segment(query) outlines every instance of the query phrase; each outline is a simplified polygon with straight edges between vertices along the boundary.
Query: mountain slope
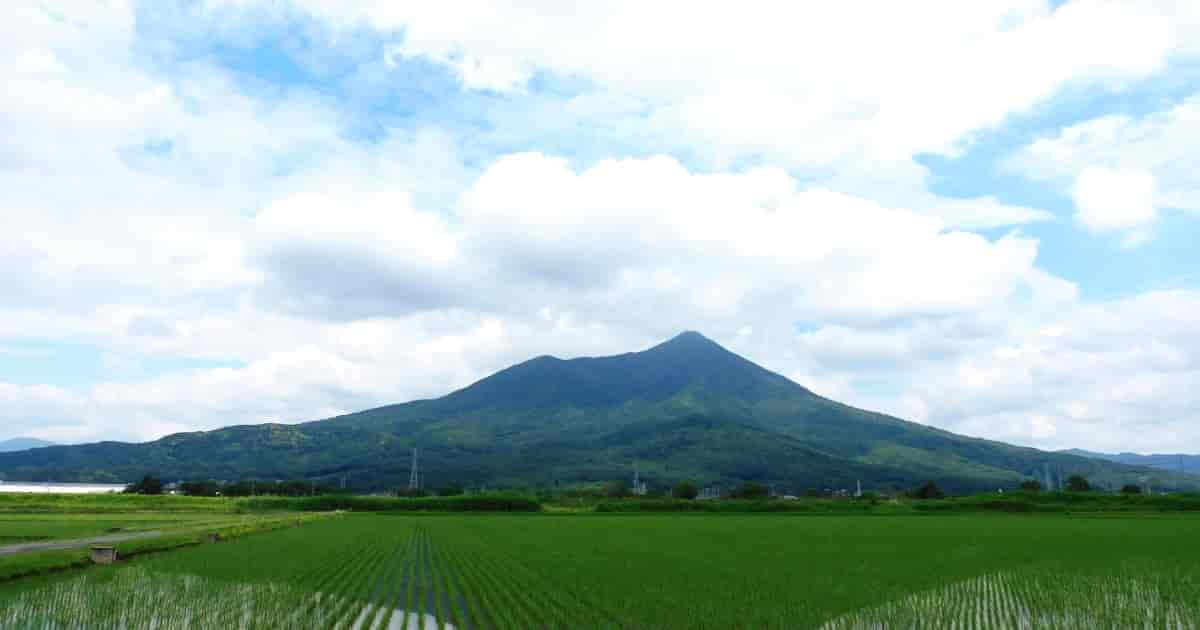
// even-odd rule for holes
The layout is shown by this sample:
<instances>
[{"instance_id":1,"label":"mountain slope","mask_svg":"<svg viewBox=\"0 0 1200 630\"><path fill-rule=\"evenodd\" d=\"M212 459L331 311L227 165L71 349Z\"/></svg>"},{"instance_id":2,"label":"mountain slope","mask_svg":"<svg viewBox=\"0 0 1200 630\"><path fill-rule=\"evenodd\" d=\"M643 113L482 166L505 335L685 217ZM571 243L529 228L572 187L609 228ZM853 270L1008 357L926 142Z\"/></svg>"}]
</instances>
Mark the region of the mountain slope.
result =
<instances>
[{"instance_id":1,"label":"mountain slope","mask_svg":"<svg viewBox=\"0 0 1200 630\"><path fill-rule=\"evenodd\" d=\"M54 444L50 442L34 438L15 438L1 441L0 442L0 453L12 452L44 447L53 446Z\"/></svg>"},{"instance_id":2,"label":"mountain slope","mask_svg":"<svg viewBox=\"0 0 1200 630\"><path fill-rule=\"evenodd\" d=\"M171 479L285 478L347 479L354 488L373 489L402 485L407 479L411 447L419 447L427 485L453 482L497 486L548 486L628 477L635 460L649 483L662 487L681 479L723 484L744 480L763 480L797 493L809 488L850 488L860 479L867 488L897 489L932 479L952 491L1011 487L1030 475L1080 473L1105 486L1145 477L1146 469L1061 453L1051 453L962 436L851 407L824 398L729 351L701 335L688 332L643 352L566 360L543 356L512 366L442 398L410 402L298 425L235 426L214 431L173 435L147 444L100 443L0 455L0 473L9 478L123 482L150 471ZM1197 485L1197 478L1159 473L1162 485Z\"/></svg>"},{"instance_id":3,"label":"mountain slope","mask_svg":"<svg viewBox=\"0 0 1200 630\"><path fill-rule=\"evenodd\" d=\"M1089 458L1101 459L1129 465L1143 466L1170 472L1183 472L1191 474L1200 474L1200 455L1186 454L1153 454L1145 455L1127 452L1114 454L1094 452L1078 449L1071 449L1062 452Z\"/></svg>"}]
</instances>

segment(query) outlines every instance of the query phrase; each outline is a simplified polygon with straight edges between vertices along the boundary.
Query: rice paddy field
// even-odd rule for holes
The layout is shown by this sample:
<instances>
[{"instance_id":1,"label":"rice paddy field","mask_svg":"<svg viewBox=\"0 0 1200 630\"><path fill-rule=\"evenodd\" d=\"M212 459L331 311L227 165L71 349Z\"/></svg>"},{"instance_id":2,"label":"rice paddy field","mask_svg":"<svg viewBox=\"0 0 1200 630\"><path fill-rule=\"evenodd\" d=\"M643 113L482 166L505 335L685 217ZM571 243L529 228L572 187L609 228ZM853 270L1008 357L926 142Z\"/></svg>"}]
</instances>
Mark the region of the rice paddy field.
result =
<instances>
[{"instance_id":1,"label":"rice paddy field","mask_svg":"<svg viewBox=\"0 0 1200 630\"><path fill-rule=\"evenodd\" d=\"M1200 519L1184 515L1092 518L1036 515L840 516L803 517L768 515L348 515L285 530L138 558L123 564L0 583L0 628L826 628L1196 628L1200 615Z\"/></svg>"}]
</instances>

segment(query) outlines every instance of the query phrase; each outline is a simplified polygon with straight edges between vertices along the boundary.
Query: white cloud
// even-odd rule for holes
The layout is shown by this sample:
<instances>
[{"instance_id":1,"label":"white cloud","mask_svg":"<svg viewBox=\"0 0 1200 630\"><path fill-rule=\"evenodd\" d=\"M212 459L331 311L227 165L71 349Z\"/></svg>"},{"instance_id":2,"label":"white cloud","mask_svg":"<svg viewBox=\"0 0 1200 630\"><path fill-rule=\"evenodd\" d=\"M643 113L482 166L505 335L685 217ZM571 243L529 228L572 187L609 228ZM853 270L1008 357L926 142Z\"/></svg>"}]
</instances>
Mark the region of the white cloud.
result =
<instances>
[{"instance_id":1,"label":"white cloud","mask_svg":"<svg viewBox=\"0 0 1200 630\"><path fill-rule=\"evenodd\" d=\"M554 6L461 12L430 4L312 3L310 10L337 23L404 29L393 53L449 65L467 87L517 94L544 71L586 86L583 94L488 121L510 146L538 146L520 133L543 123L637 141L639 159L580 160L528 150L469 165L453 130L385 129L369 143L347 140L337 102L303 89L249 91L205 58L164 71L144 56L130 5L85 3L55 15L34 3L17 4L0 23L1 144L0 340L42 339L97 347L112 363L165 357L218 359L238 367L180 370L131 382L96 382L82 387L0 384L2 430L64 440L154 437L170 431L270 420L297 421L445 392L533 354L604 354L645 347L684 328L696 328L827 395L907 415L930 424L1031 443L1104 447L1123 442L1143 448L1195 439L1196 297L1183 292L1095 306L1080 305L1078 287L1037 267L1038 241L1019 231L991 238L964 231L1048 220L1046 213L988 196L953 200L930 195L915 153L958 154L976 135L1075 87L1118 90L1196 51L1175 13L1147 4L1073 2L1057 10L1033 1L1008 5L950 2L932 8L938 19L886 4L812 8L610 5L611 20ZM1190 130L1191 103L1154 119L1108 122L1121 150L1104 149L1099 126L1032 152L1065 156L1060 177L1069 188L1087 167L1111 168L1134 193L1140 172L1153 179L1151 208L1179 206L1196 187L1183 152L1155 162L1170 133ZM1080 196L1106 228L1130 234L1148 223L1114 218L1111 194L1091 185Z\"/></svg>"},{"instance_id":2,"label":"white cloud","mask_svg":"<svg viewBox=\"0 0 1200 630\"><path fill-rule=\"evenodd\" d=\"M676 136L721 167L741 157L756 156L846 182L924 177L910 159L923 151L955 155L979 132L990 129L1066 90L1088 86L1117 91L1197 52L1192 45L1197 25L1187 2L1124 3L1099 0L1076 0L1055 8L1046 0L1018 0L996 3L936 2L915 10L906 5L856 2L816 5L762 2L730 6L675 2L612 2L565 10L554 2L498 3L464 12L457 6L432 3L357 2L334 5L306 0L292 1L335 27L371 26L398 35L390 56L429 59L453 68L466 88L520 92L539 71L588 82L615 103L641 103L635 135L654 138ZM595 122L629 120L600 113ZM253 3L210 0L215 5L244 5Z\"/></svg>"},{"instance_id":3,"label":"white cloud","mask_svg":"<svg viewBox=\"0 0 1200 630\"><path fill-rule=\"evenodd\" d=\"M1072 188L1071 194L1077 210L1075 218L1088 229L1098 232L1124 231L1126 235L1124 242L1127 246L1139 245L1148 238L1148 229L1157 217L1155 202L1156 187L1153 175L1145 173L1115 171L1104 167L1090 167L1079 173Z\"/></svg>"},{"instance_id":4,"label":"white cloud","mask_svg":"<svg viewBox=\"0 0 1200 630\"><path fill-rule=\"evenodd\" d=\"M1200 312L1200 295L1195 290L1150 293L1109 303L1064 305L1037 313L1026 310L998 319L966 336L923 322L882 331L870 328L827 328L799 336L797 341L812 363L803 372L843 376L842 399L962 433L1049 448L1080 447L1103 451L1131 450L1144 452L1189 449L1200 440L1196 419L1196 384L1200 382L1200 337L1185 321Z\"/></svg>"},{"instance_id":5,"label":"white cloud","mask_svg":"<svg viewBox=\"0 0 1200 630\"><path fill-rule=\"evenodd\" d=\"M37 310L0 310L0 328L17 337L47 335L99 344L124 361L147 355L215 358L244 362L246 367L195 370L129 383L99 383L61 403L66 424L41 424L39 406L13 405L10 429L25 426L57 439L104 435L113 429L140 439L180 426L210 427L233 422L305 419L448 390L510 363L539 353L604 353L641 347L686 328L701 328L719 337L749 326L755 331L744 347L766 349L765 339L788 339L794 321L801 318L864 323L975 314L1025 300L1021 295L1054 296L1040 286L1055 283L1034 267L1036 241L1015 235L993 240L950 230L928 216L821 189L805 189L781 171L767 169L707 174L692 173L670 157L607 161L585 169L573 169L561 158L532 153L504 157L482 172L450 215L414 208L404 191L381 187L283 195L251 217L226 221L216 233L182 229L179 220L138 222L138 230L98 245L86 232L104 233L102 225L41 222L38 250L59 265L46 268L37 283L59 288L82 278L72 261L114 260L114 274L95 279L97 287L128 286L123 294L84 296L54 319L35 323ZM226 243L238 254L227 269L211 266L213 278L190 285L170 264L190 265L206 243ZM158 247L177 256L153 265ZM112 417L134 420L115 429ZM190 234L194 240L174 241L173 234Z\"/></svg>"},{"instance_id":6,"label":"white cloud","mask_svg":"<svg viewBox=\"0 0 1200 630\"><path fill-rule=\"evenodd\" d=\"M1077 218L1085 227L1097 231L1123 231L1126 245L1138 244L1150 237L1150 228L1162 208L1200 215L1200 175L1192 166L1200 157L1200 97L1193 96L1174 106L1139 117L1120 115L1103 116L1062 129L1056 135L1039 138L1006 160L1006 168L1032 179L1057 186L1072 196L1078 209Z\"/></svg>"}]
</instances>

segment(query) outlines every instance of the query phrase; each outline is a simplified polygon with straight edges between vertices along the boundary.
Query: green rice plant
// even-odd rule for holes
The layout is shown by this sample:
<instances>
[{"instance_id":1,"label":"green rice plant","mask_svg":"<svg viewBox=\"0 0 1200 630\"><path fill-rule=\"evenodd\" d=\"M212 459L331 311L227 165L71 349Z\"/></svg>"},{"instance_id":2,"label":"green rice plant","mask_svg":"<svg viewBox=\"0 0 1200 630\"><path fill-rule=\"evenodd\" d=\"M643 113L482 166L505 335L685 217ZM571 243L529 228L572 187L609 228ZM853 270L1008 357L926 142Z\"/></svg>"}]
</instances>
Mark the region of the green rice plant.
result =
<instances>
[{"instance_id":1,"label":"green rice plant","mask_svg":"<svg viewBox=\"0 0 1200 630\"><path fill-rule=\"evenodd\" d=\"M916 627L933 629L1050 628L1065 630L1089 630L1095 628L1169 628L1182 630L1200 627L1200 601L1195 598L1198 585L1195 574L1163 573L1152 567L1121 567L1109 573L1081 574L1042 570L1021 571L981 576L928 591L914 594L892 602L843 615L824 624L820 630L857 630Z\"/></svg>"},{"instance_id":2,"label":"green rice plant","mask_svg":"<svg viewBox=\"0 0 1200 630\"><path fill-rule=\"evenodd\" d=\"M346 516L211 545L200 544L115 565L0 584L0 628L229 628L252 630L283 628L352 628L356 630L428 627L472 629L577 628L935 628L1086 627L1193 628L1200 617L1200 549L1193 545L1196 518L1072 518L1042 515L856 516L784 517L765 515L518 516L502 515L364 515Z\"/></svg>"}]
</instances>

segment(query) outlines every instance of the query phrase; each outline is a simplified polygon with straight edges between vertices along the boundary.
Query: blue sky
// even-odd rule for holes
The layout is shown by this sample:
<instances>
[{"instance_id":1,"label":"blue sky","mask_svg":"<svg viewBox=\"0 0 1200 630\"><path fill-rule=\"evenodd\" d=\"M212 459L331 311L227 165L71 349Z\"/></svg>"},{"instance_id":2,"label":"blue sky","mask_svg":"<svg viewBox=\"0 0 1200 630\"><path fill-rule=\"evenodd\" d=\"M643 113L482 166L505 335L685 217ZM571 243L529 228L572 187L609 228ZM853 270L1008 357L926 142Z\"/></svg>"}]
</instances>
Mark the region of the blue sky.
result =
<instances>
[{"instance_id":1,"label":"blue sky","mask_svg":"<svg viewBox=\"0 0 1200 630\"><path fill-rule=\"evenodd\" d=\"M18 4L5 7L0 128L11 140L0 155L7 233L0 237L0 438L28 435L63 441L155 438L170 432L258 421L299 421L451 390L530 355L612 354L647 346L681 329L695 329L827 396L958 431L1047 448L1199 450L1200 339L1189 324L1199 312L1200 178L1192 172L1200 142L1200 13L1171 3L1039 2L929 4L917 12L888 6L786 7L773 3L732 8L613 3L567 12L552 3L497 4L470 17L428 4L210 1Z\"/></svg>"}]
</instances>

